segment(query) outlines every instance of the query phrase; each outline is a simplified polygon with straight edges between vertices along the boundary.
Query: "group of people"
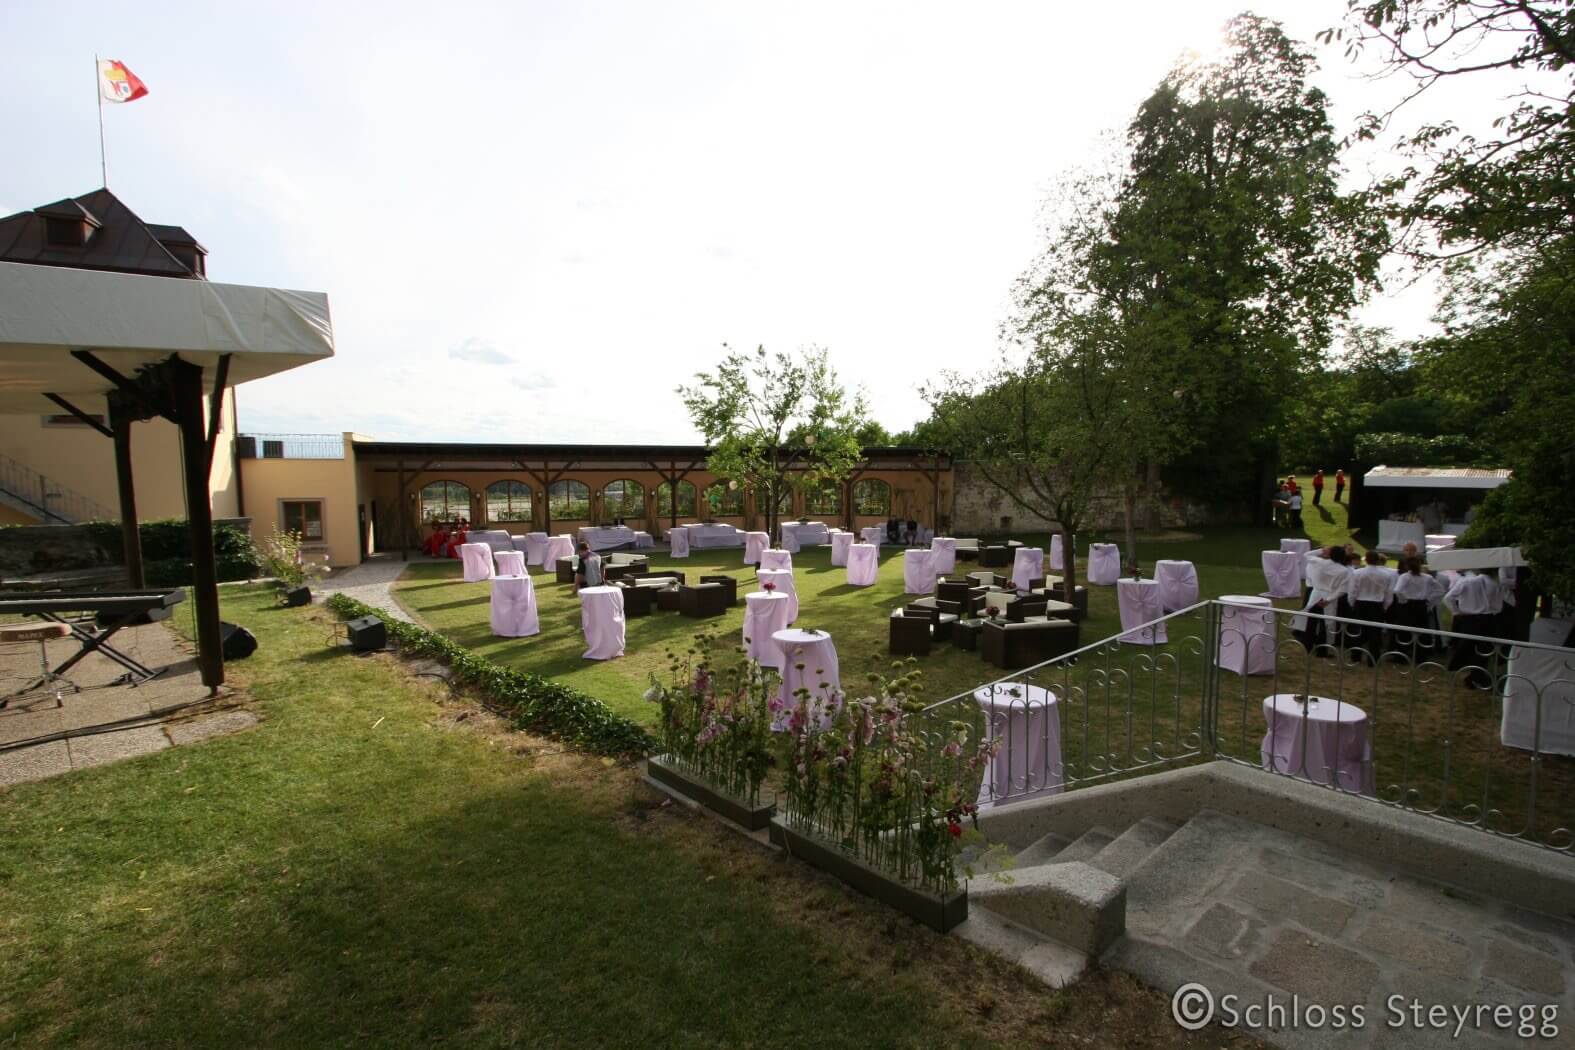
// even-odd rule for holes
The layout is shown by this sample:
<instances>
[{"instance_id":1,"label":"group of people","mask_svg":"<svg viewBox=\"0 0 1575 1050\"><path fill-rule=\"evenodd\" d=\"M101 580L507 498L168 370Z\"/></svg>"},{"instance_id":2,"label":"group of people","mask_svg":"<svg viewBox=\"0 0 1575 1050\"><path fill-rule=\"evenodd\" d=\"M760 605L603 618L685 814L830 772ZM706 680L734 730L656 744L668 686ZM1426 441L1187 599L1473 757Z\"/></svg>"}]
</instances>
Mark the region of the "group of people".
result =
<instances>
[{"instance_id":1,"label":"group of people","mask_svg":"<svg viewBox=\"0 0 1575 1050\"><path fill-rule=\"evenodd\" d=\"M918 542L920 526L916 520L910 518L904 522L892 517L887 521L886 530L888 542L895 544L901 543L910 544Z\"/></svg>"},{"instance_id":2,"label":"group of people","mask_svg":"<svg viewBox=\"0 0 1575 1050\"><path fill-rule=\"evenodd\" d=\"M1300 529L1303 525L1302 514L1304 502L1296 475L1290 474L1283 479L1273 501L1275 524L1279 526ZM1319 468L1311 479L1314 506L1320 506L1326 485L1325 472ZM1342 503L1346 485L1346 478L1343 469L1337 469L1334 478L1334 503Z\"/></svg>"},{"instance_id":3,"label":"group of people","mask_svg":"<svg viewBox=\"0 0 1575 1050\"><path fill-rule=\"evenodd\" d=\"M433 531L423 544L423 550L428 556L458 558L458 547L467 541L469 526L468 520L462 517L456 517L450 524L436 523Z\"/></svg>"}]
</instances>

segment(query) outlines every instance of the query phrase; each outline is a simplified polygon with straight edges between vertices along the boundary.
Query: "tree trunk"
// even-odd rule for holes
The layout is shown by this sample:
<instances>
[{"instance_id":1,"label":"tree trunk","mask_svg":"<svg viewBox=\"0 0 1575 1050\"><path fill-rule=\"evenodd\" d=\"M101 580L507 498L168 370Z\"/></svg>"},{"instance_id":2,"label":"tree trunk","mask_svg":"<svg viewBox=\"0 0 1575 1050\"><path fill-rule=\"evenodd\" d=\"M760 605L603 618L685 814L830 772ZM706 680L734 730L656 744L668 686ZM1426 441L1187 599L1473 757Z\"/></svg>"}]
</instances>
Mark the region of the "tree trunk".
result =
<instances>
[{"instance_id":1,"label":"tree trunk","mask_svg":"<svg viewBox=\"0 0 1575 1050\"><path fill-rule=\"evenodd\" d=\"M1063 541L1063 599L1067 604L1075 606L1076 572L1075 541L1075 535L1063 526L1060 531Z\"/></svg>"},{"instance_id":2,"label":"tree trunk","mask_svg":"<svg viewBox=\"0 0 1575 1050\"><path fill-rule=\"evenodd\" d=\"M1128 564L1138 565L1135 519L1136 485L1130 481L1123 486L1124 508L1124 538L1126 547Z\"/></svg>"}]
</instances>

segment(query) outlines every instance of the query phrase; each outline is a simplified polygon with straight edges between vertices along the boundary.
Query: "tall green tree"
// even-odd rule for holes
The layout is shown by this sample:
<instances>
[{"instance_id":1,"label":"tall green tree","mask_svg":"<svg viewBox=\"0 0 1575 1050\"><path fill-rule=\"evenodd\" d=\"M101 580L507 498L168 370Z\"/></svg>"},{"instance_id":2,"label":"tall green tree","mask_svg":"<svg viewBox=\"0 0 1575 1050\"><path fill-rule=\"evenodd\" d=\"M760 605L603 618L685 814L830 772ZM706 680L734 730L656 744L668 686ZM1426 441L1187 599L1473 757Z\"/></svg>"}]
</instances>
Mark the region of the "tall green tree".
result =
<instances>
[{"instance_id":1,"label":"tall green tree","mask_svg":"<svg viewBox=\"0 0 1575 1050\"><path fill-rule=\"evenodd\" d=\"M750 489L766 516L767 530L774 542L780 539L779 506L782 495L791 490L846 479L862 457L859 435L869 424L863 393L850 394L839 380L824 349L813 349L796 356L780 352L768 354L763 345L750 354L726 348L727 354L711 373L696 373L694 385L677 388L693 424L712 448L707 464L712 473Z\"/></svg>"}]
</instances>

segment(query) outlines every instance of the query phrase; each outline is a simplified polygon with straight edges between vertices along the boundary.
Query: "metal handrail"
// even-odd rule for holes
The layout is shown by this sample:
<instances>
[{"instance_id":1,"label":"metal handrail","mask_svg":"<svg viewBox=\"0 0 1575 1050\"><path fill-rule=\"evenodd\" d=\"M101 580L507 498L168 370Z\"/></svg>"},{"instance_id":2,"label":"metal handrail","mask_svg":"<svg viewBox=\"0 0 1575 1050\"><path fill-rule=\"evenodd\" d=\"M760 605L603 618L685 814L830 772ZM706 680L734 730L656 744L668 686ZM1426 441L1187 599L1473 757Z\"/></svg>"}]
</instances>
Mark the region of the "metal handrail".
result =
<instances>
[{"instance_id":1,"label":"metal handrail","mask_svg":"<svg viewBox=\"0 0 1575 1050\"><path fill-rule=\"evenodd\" d=\"M119 521L119 514L89 497L66 487L8 456L0 453L0 489L34 510L49 523L77 524L88 521Z\"/></svg>"}]
</instances>

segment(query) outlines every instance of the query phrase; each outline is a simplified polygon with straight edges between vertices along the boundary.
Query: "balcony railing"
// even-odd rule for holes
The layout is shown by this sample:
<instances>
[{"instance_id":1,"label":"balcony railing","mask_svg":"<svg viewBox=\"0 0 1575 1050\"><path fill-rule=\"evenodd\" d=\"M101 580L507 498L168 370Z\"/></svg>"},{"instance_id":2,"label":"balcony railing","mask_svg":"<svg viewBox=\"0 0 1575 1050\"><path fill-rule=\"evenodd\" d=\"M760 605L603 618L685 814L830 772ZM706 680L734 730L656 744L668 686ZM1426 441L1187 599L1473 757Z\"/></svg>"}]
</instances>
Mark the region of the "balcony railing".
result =
<instances>
[{"instance_id":1,"label":"balcony railing","mask_svg":"<svg viewBox=\"0 0 1575 1050\"><path fill-rule=\"evenodd\" d=\"M326 460L344 458L344 438L338 434L247 433L239 436L239 454L241 459L303 459Z\"/></svg>"}]
</instances>

